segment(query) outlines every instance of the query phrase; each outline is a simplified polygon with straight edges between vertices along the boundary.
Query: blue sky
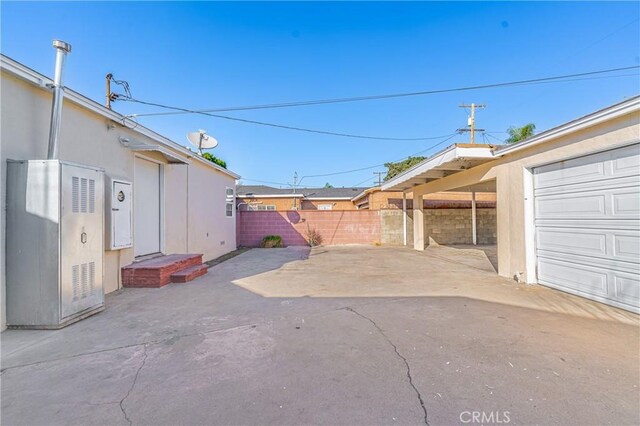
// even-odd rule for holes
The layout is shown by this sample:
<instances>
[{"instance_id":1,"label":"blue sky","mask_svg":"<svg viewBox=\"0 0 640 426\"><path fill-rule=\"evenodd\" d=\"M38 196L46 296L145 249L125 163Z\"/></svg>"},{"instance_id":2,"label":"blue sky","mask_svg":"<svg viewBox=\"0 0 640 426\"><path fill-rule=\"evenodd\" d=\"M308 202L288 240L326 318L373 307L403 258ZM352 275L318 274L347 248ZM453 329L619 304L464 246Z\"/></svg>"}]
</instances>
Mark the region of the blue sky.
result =
<instances>
[{"instance_id":1,"label":"blue sky","mask_svg":"<svg viewBox=\"0 0 640 426\"><path fill-rule=\"evenodd\" d=\"M74 46L67 63L66 85L87 96L103 103L105 73L127 81L136 99L196 109L428 90L551 76L640 64L640 7L637 2L445 3L212 3L129 2L117 3L2 3L1 8L1 52L46 75L52 75L54 60L51 39L61 38ZM328 131L386 137L408 138L447 135L466 124L466 111L458 107L459 103L483 103L489 106L477 114L477 126L495 132L532 121L540 131L640 93L638 76L619 77L364 102L224 113L235 117ZM335 186L370 185L381 167L327 177L308 177L361 168L399 159L420 151L434 152L451 143L467 141L465 134L429 150L440 140L416 141L383 141L352 139L275 129L196 115L140 118L140 122L184 145L186 133L203 127L221 143L211 153L226 160L230 168L245 177L244 183L254 183L251 179L290 184L294 170L302 177L302 186L322 185L327 181ZM156 108L118 101L113 108L125 114L161 111Z\"/></svg>"}]
</instances>

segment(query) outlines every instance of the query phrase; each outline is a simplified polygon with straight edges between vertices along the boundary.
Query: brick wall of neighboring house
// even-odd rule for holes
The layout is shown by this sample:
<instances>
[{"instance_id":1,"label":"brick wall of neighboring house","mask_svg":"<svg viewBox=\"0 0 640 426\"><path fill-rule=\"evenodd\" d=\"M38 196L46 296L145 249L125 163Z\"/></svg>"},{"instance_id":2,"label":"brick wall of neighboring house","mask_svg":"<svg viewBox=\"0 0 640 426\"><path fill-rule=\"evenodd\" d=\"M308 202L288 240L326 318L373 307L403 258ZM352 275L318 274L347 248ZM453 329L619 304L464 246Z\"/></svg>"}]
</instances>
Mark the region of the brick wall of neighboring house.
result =
<instances>
[{"instance_id":1,"label":"brick wall of neighboring house","mask_svg":"<svg viewBox=\"0 0 640 426\"><path fill-rule=\"evenodd\" d=\"M449 192L440 192L438 193L428 194L424 196L425 204L425 208L461 208L466 207L470 208L471 198L471 193ZM369 209L375 210L384 209L402 209L402 192L386 192L376 191L369 194ZM496 199L495 193L476 193L476 200L480 202L491 202L495 203ZM408 208L412 208L412 193L407 193L407 202Z\"/></svg>"},{"instance_id":2,"label":"brick wall of neighboring house","mask_svg":"<svg viewBox=\"0 0 640 426\"><path fill-rule=\"evenodd\" d=\"M378 243L380 238L380 217L378 211L335 211L302 210L285 212L271 211L239 211L237 215L237 245L248 247L258 247L263 237L267 235L280 235L283 239L285 245L307 245L307 237L308 229L316 230L322 237L322 244L326 245L343 244L371 244Z\"/></svg>"},{"instance_id":3,"label":"brick wall of neighboring house","mask_svg":"<svg viewBox=\"0 0 640 426\"><path fill-rule=\"evenodd\" d=\"M277 211L291 210L294 204L294 198L237 198L237 204L244 203L250 204L265 205L274 205ZM242 210L246 210L248 206L243 205L239 208ZM296 206L300 206L300 199L296 199Z\"/></svg>"},{"instance_id":4,"label":"brick wall of neighboring house","mask_svg":"<svg viewBox=\"0 0 640 426\"><path fill-rule=\"evenodd\" d=\"M303 200L302 205L302 210L318 210L318 205L325 204L332 204L332 210L355 210L356 208L354 204L349 200Z\"/></svg>"},{"instance_id":5,"label":"brick wall of neighboring house","mask_svg":"<svg viewBox=\"0 0 640 426\"><path fill-rule=\"evenodd\" d=\"M443 192L425 195L425 208L470 208L470 202L471 198L469 193ZM387 192L375 191L365 196L368 197L370 210L390 209L402 209L402 192ZM302 200L298 198L295 202L295 205L303 210L317 210L319 204L333 204L332 210L356 210L356 205L350 200ZM277 211L284 211L291 210L294 205L294 198L286 197L288 198L237 198L237 204L244 203L255 203L259 205L273 205ZM477 193L478 206L487 207L491 205L495 205L495 193ZM407 194L407 205L409 209L412 208L412 194ZM240 210L247 210L246 206L242 205ZM360 203L364 199L360 199L355 203Z\"/></svg>"},{"instance_id":6,"label":"brick wall of neighboring house","mask_svg":"<svg viewBox=\"0 0 640 426\"><path fill-rule=\"evenodd\" d=\"M295 202L298 209L302 208L302 210L317 210L319 204L332 204L332 210L355 210L356 208L354 204L349 200L303 200L299 198ZM276 211L285 211L290 210L294 207L294 198L237 198L237 205L241 203L264 205L271 205L275 206ZM242 205L240 210L246 210L248 206Z\"/></svg>"}]
</instances>

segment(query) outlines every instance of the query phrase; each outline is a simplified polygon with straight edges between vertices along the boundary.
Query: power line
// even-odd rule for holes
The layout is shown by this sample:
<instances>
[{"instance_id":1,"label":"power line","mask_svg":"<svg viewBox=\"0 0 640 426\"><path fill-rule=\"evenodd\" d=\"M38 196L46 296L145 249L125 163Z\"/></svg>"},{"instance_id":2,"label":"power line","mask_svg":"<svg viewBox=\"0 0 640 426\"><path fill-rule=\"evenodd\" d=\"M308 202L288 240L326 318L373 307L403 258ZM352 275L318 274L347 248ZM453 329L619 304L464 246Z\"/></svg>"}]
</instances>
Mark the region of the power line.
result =
<instances>
[{"instance_id":1,"label":"power line","mask_svg":"<svg viewBox=\"0 0 640 426\"><path fill-rule=\"evenodd\" d=\"M483 132L483 135L485 135L496 140L497 141L501 144L503 144L506 142L492 135L491 133L487 132Z\"/></svg>"},{"instance_id":2,"label":"power line","mask_svg":"<svg viewBox=\"0 0 640 426\"><path fill-rule=\"evenodd\" d=\"M636 18L631 21L619 27L613 31L600 38L586 46L585 46L578 50L574 50L568 55L563 56L559 61L566 63L568 60L576 57L580 54L586 51L597 44L607 39L612 36L631 25L639 21L640 18ZM538 95L524 102L520 102L512 108L518 108L523 105L531 101L531 99L537 99L550 91L548 90L543 90L538 93ZM637 74L631 74L635 76ZM617 77L616 75L611 77Z\"/></svg>"},{"instance_id":3,"label":"power line","mask_svg":"<svg viewBox=\"0 0 640 426\"><path fill-rule=\"evenodd\" d=\"M291 187L292 186L290 183L286 183L269 181L260 180L245 178L243 177L239 180L244 181L248 181L253 182L270 184L283 186L287 186Z\"/></svg>"},{"instance_id":4,"label":"power line","mask_svg":"<svg viewBox=\"0 0 640 426\"><path fill-rule=\"evenodd\" d=\"M455 92L513 86L544 83L574 81L579 80L567 80L576 77L581 77L615 72L640 68L640 65L593 71L555 76L480 85L412 92L339 98L301 101L284 103L268 104L197 110L176 107L152 102L144 101L121 95L118 99L162 108L176 110L172 112L164 112L132 114L137 117L147 116L170 115L197 113L224 112L233 111L267 109L293 107L327 104L366 101L437 94ZM617 77L615 76L604 77L606 78Z\"/></svg>"},{"instance_id":5,"label":"power line","mask_svg":"<svg viewBox=\"0 0 640 426\"><path fill-rule=\"evenodd\" d=\"M368 170L384 166L387 163L382 163L380 164L354 169L324 174L302 176L297 183L299 184L305 178L311 178L332 176L344 174L348 174L366 170ZM424 153L428 151L441 145L450 140L458 134L454 133L441 141L426 148L410 155L394 161L392 162L397 162L402 161L407 159ZM266 183L279 184L279 183L263 181L253 179L245 178L240 179L249 181ZM290 184L280 184L285 185L291 186ZM367 182L366 181L360 182L362 183ZM370 180L371 178L366 179Z\"/></svg>"},{"instance_id":6,"label":"power line","mask_svg":"<svg viewBox=\"0 0 640 426\"><path fill-rule=\"evenodd\" d=\"M373 180L370 178L368 178L352 186L354 187L358 187L363 184L367 182Z\"/></svg>"},{"instance_id":7,"label":"power line","mask_svg":"<svg viewBox=\"0 0 640 426\"><path fill-rule=\"evenodd\" d=\"M384 137L352 134L348 133L343 133L313 129L278 124L253 120L245 119L223 115L215 114L209 112L185 109L186 108L163 106L166 108L176 109L185 113L191 113L196 114L245 123L296 131L334 136L350 138L373 140L394 141L420 141L438 139L449 135L408 138ZM136 118L140 115L133 114L135 115L124 116L123 120L131 117ZM130 99L126 99L136 102L150 104L152 103L149 103Z\"/></svg>"},{"instance_id":8,"label":"power line","mask_svg":"<svg viewBox=\"0 0 640 426\"><path fill-rule=\"evenodd\" d=\"M300 181L305 178L324 177L357 172L385 166L386 163L377 164L377 165L344 171L325 174L313 175L303 176ZM458 134L453 134L439 142L424 149L415 153L391 162L399 162L426 152L445 143L457 135Z\"/></svg>"}]
</instances>

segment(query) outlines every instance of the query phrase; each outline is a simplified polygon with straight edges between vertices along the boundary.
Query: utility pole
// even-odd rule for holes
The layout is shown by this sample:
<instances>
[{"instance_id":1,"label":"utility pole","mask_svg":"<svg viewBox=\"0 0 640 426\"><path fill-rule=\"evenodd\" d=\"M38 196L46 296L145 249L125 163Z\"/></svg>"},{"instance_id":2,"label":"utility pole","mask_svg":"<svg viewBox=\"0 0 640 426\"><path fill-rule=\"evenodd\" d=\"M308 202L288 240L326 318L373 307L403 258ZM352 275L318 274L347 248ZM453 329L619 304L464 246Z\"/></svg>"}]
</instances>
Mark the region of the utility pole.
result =
<instances>
[{"instance_id":1,"label":"utility pole","mask_svg":"<svg viewBox=\"0 0 640 426\"><path fill-rule=\"evenodd\" d=\"M486 108L486 104L479 104L471 103L470 105L464 104L460 105L460 107L465 108L470 108L471 110L468 120L467 128L459 129L459 132L463 132L470 131L470 143L473 144L475 143L475 131L484 131L484 129L475 129L475 108ZM475 191L471 191L472 234L472 241L473 245L477 245L477 232L476 199L476 195Z\"/></svg>"},{"instance_id":2,"label":"utility pole","mask_svg":"<svg viewBox=\"0 0 640 426\"><path fill-rule=\"evenodd\" d=\"M471 103L470 105L466 104L461 105L458 107L465 108L470 108L471 112L468 119L467 128L458 129L459 132L470 132L470 143L473 144L475 143L475 131L484 131L484 129L475 129L475 112L476 108L486 108L486 104L479 104Z\"/></svg>"},{"instance_id":3,"label":"utility pole","mask_svg":"<svg viewBox=\"0 0 640 426\"><path fill-rule=\"evenodd\" d=\"M373 174L378 176L378 186L381 186L382 179L382 175L386 173L387 172L373 172Z\"/></svg>"},{"instance_id":4,"label":"utility pole","mask_svg":"<svg viewBox=\"0 0 640 426\"><path fill-rule=\"evenodd\" d=\"M108 73L105 78L106 80L106 107L111 110L111 95L112 97L111 90L111 81L112 77L113 77L111 73Z\"/></svg>"},{"instance_id":5,"label":"utility pole","mask_svg":"<svg viewBox=\"0 0 640 426\"><path fill-rule=\"evenodd\" d=\"M294 193L293 202L293 209L296 210L297 210L297 206L295 194L296 194L296 189L298 178L298 176L297 171L295 171L293 177L293 195Z\"/></svg>"}]
</instances>

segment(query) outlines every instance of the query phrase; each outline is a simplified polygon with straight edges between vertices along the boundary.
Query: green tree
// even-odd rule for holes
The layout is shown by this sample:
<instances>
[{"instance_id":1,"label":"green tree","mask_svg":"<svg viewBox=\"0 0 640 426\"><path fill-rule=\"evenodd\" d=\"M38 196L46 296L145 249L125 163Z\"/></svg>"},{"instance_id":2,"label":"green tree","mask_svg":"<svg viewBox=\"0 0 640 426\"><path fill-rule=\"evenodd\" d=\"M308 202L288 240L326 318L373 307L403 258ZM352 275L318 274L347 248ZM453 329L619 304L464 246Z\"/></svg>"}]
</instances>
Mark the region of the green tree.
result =
<instances>
[{"instance_id":1,"label":"green tree","mask_svg":"<svg viewBox=\"0 0 640 426\"><path fill-rule=\"evenodd\" d=\"M426 159L427 157L417 156L415 157L410 157L402 161L396 162L390 162L383 164L387 169L387 173L385 177L384 176L384 181L387 181L398 175L404 171L410 168Z\"/></svg>"},{"instance_id":2,"label":"green tree","mask_svg":"<svg viewBox=\"0 0 640 426\"><path fill-rule=\"evenodd\" d=\"M528 138L534 135L536 127L534 123L528 123L523 126L519 127L511 127L506 131L509 135L506 141L508 144L512 144Z\"/></svg>"},{"instance_id":3,"label":"green tree","mask_svg":"<svg viewBox=\"0 0 640 426\"><path fill-rule=\"evenodd\" d=\"M227 167L226 161L223 160L218 158L207 152L202 153L202 157L220 166L221 167L226 169Z\"/></svg>"},{"instance_id":4,"label":"green tree","mask_svg":"<svg viewBox=\"0 0 640 426\"><path fill-rule=\"evenodd\" d=\"M334 188L333 185L331 185L328 181L324 186L324 188Z\"/></svg>"}]
</instances>

